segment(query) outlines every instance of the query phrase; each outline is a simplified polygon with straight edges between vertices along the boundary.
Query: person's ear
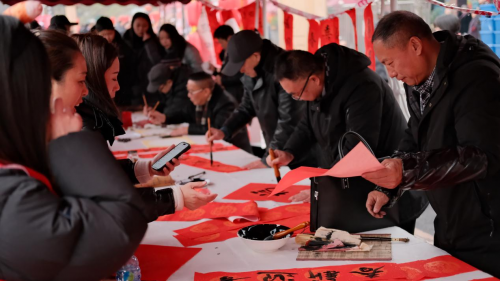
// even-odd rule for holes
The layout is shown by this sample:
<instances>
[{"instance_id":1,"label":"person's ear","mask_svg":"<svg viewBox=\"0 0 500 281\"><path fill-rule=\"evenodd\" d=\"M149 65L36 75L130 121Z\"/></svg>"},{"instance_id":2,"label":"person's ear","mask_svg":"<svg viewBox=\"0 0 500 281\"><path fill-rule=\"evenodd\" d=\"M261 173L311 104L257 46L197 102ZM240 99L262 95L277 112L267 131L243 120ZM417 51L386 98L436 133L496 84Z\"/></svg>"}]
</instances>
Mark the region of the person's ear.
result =
<instances>
[{"instance_id":1,"label":"person's ear","mask_svg":"<svg viewBox=\"0 0 500 281\"><path fill-rule=\"evenodd\" d=\"M320 86L321 82L321 81L318 75L314 74L310 76L309 81L310 79L309 83L313 83L315 85Z\"/></svg>"},{"instance_id":2,"label":"person's ear","mask_svg":"<svg viewBox=\"0 0 500 281\"><path fill-rule=\"evenodd\" d=\"M409 43L409 47L412 53L413 53L417 56L419 56L422 54L423 48L422 40L420 38L413 36L415 37L411 37Z\"/></svg>"},{"instance_id":3,"label":"person's ear","mask_svg":"<svg viewBox=\"0 0 500 281\"><path fill-rule=\"evenodd\" d=\"M261 57L261 53L257 52L256 51L253 55L258 65L259 61L260 63Z\"/></svg>"}]
</instances>

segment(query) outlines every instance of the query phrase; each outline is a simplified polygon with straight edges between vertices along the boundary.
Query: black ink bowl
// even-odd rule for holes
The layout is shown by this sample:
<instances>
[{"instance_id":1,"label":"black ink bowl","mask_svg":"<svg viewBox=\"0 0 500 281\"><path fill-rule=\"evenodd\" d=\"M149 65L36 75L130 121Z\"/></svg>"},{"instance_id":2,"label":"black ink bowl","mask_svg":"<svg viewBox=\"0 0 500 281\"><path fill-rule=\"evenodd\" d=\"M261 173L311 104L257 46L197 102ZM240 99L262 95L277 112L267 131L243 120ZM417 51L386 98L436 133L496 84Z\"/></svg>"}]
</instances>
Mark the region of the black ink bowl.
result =
<instances>
[{"instance_id":1,"label":"black ink bowl","mask_svg":"<svg viewBox=\"0 0 500 281\"><path fill-rule=\"evenodd\" d=\"M255 225L249 226L243 228L238 231L238 237L251 249L256 252L260 253L273 252L285 245L288 240L293 234L293 232L284 237L280 239L272 240L263 240L268 236L276 234L276 233L290 229L289 227L281 225L275 224L259 224Z\"/></svg>"}]
</instances>

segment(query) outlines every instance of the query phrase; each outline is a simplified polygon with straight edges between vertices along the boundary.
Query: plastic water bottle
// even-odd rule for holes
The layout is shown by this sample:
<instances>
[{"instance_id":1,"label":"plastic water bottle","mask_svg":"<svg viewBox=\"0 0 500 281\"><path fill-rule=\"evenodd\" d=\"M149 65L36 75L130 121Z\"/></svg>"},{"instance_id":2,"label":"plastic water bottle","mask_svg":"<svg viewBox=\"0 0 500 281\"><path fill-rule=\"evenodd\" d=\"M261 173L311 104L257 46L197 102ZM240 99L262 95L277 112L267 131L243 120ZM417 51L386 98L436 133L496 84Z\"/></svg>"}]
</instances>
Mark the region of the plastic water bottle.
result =
<instances>
[{"instance_id":1,"label":"plastic water bottle","mask_svg":"<svg viewBox=\"0 0 500 281\"><path fill-rule=\"evenodd\" d=\"M119 281L141 281L141 271L140 269L138 260L136 256L135 255L130 258L130 259L123 267L119 269L116 275L116 280Z\"/></svg>"}]
</instances>

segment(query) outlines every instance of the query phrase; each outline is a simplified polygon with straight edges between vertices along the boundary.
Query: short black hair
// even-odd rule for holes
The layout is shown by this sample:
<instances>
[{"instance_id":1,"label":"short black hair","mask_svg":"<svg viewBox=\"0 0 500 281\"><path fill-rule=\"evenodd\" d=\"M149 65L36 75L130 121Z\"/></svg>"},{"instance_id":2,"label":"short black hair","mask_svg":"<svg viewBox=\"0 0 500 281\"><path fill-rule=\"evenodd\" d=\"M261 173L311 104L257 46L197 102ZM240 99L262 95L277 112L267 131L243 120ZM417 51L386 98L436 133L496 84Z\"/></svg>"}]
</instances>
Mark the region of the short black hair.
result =
<instances>
[{"instance_id":1,"label":"short black hair","mask_svg":"<svg viewBox=\"0 0 500 281\"><path fill-rule=\"evenodd\" d=\"M227 40L229 37L235 34L233 29L231 26L227 25L221 25L215 30L214 34L214 38L219 39Z\"/></svg>"},{"instance_id":2,"label":"short black hair","mask_svg":"<svg viewBox=\"0 0 500 281\"><path fill-rule=\"evenodd\" d=\"M324 70L324 62L322 58L314 55L312 53L300 50L293 50L284 52L277 57L275 64L275 78L279 81L283 79L288 79L293 81L302 78L307 78L309 75L321 72Z\"/></svg>"},{"instance_id":3,"label":"short black hair","mask_svg":"<svg viewBox=\"0 0 500 281\"><path fill-rule=\"evenodd\" d=\"M460 21L458 17L454 15L448 14L444 14L439 16L434 20L434 26L437 27L442 30L447 30L453 33L453 34L457 34L459 32L460 28Z\"/></svg>"},{"instance_id":4,"label":"short black hair","mask_svg":"<svg viewBox=\"0 0 500 281\"><path fill-rule=\"evenodd\" d=\"M191 74L187 79L195 82L201 87L206 88L213 90L215 86L215 82L210 74L205 73L207 72L200 71L202 72L198 72Z\"/></svg>"},{"instance_id":5,"label":"short black hair","mask_svg":"<svg viewBox=\"0 0 500 281\"><path fill-rule=\"evenodd\" d=\"M428 24L416 14L406 11L395 11L384 16L379 22L372 37L372 41L381 40L386 46L390 47L399 46L407 42L412 37L417 37L421 39L433 39L432 31Z\"/></svg>"}]
</instances>

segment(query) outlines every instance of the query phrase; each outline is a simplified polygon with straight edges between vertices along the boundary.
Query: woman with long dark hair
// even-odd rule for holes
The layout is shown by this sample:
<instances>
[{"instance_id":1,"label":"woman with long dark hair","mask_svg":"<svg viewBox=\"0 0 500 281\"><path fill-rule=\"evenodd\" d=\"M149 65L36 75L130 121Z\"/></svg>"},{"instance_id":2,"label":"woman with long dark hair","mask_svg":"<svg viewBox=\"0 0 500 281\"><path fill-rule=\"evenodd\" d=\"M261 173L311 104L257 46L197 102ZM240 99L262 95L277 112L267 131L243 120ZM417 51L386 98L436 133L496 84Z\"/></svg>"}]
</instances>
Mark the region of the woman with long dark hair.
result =
<instances>
[{"instance_id":1,"label":"woman with long dark hair","mask_svg":"<svg viewBox=\"0 0 500 281\"><path fill-rule=\"evenodd\" d=\"M121 89L116 93L116 97L113 99L118 106L127 106L132 104L132 99L133 95L132 90L136 80L134 65L136 64L134 51L125 42L119 33L115 30L112 20L106 17L100 17L97 21L95 25L92 29L93 32L103 37L117 48L120 65L120 72L118 76L118 81Z\"/></svg>"},{"instance_id":2,"label":"woman with long dark hair","mask_svg":"<svg viewBox=\"0 0 500 281\"><path fill-rule=\"evenodd\" d=\"M151 20L147 14L141 13L136 13L132 20L132 27L124 33L123 39L134 52L135 56L135 62L133 67L137 79L134 83L132 104L137 105L142 104L142 95L147 93L146 89L148 84L148 80L147 75L153 66L160 62L165 53L160 44L157 37L152 28Z\"/></svg>"},{"instance_id":3,"label":"woman with long dark hair","mask_svg":"<svg viewBox=\"0 0 500 281\"><path fill-rule=\"evenodd\" d=\"M199 52L196 47L188 42L179 34L177 30L173 25L169 24L165 24L161 26L159 34L159 39L161 44L165 50L166 54L164 59L180 59L182 63L190 67L192 73L203 71L201 66L202 64L202 59Z\"/></svg>"},{"instance_id":4,"label":"woman with long dark hair","mask_svg":"<svg viewBox=\"0 0 500 281\"><path fill-rule=\"evenodd\" d=\"M10 17L0 16L0 100L0 194L0 239L2 243L0 254L0 280L100 280L119 268L130 258L145 233L147 222L143 212L144 204L98 134L80 131L82 124L81 118L73 110L74 104L64 101L55 93L51 93L51 84L56 91L58 87L80 89L75 83L81 70L86 71L85 67L75 70L78 52L61 50L60 68L54 70L43 44L18 21ZM69 54L69 61L61 61Z\"/></svg>"},{"instance_id":5,"label":"woman with long dark hair","mask_svg":"<svg viewBox=\"0 0 500 281\"><path fill-rule=\"evenodd\" d=\"M85 34L81 35L73 35L87 62L88 68L86 83L90 94L84 98L84 102L76 108L78 112L82 117L84 130L99 131L112 146L115 137L125 133L122 127L122 123L118 119L118 112L113 102L116 93L120 88L116 77L120 71L120 66L116 49L103 38L97 35ZM148 217L150 221L156 220L159 216L173 213L177 210L181 210L185 206L189 209L195 209L215 199L216 195L206 195L192 190L197 187L202 187L204 183L193 183L178 188L155 191L154 188L143 188L137 189L148 206ZM174 164L167 163L167 167L160 172L153 170L152 165L172 149L173 144L170 148L160 153L152 160L140 160L135 163L128 159L120 160L120 164L132 182L146 184L151 180L154 175L165 176L169 174L180 161L173 159Z\"/></svg>"}]
</instances>

